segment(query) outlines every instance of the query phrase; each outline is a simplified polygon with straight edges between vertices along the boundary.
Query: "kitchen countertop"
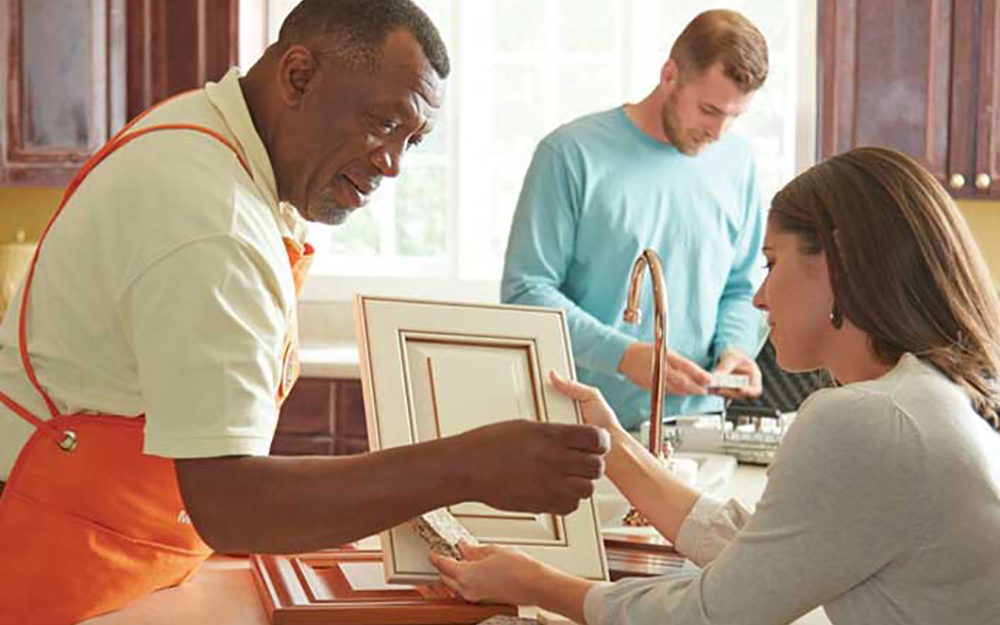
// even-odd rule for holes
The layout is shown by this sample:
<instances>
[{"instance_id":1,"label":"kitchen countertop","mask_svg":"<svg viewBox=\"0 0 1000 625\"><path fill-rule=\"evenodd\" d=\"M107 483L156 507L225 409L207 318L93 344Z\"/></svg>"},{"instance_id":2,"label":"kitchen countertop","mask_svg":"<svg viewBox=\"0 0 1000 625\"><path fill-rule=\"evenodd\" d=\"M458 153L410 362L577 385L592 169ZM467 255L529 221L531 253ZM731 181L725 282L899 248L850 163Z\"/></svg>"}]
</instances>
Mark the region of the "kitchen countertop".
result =
<instances>
[{"instance_id":1,"label":"kitchen countertop","mask_svg":"<svg viewBox=\"0 0 1000 625\"><path fill-rule=\"evenodd\" d=\"M252 579L248 559L216 555L212 557L195 577L183 586L156 592L119 611L84 621L87 625L172 625L179 622L188 625L270 625L269 621ZM716 492L728 496L735 496L747 503L757 502L762 494L766 481L765 468L746 465L740 465L730 480ZM829 622L820 608L796 621L794 625L828 625Z\"/></svg>"},{"instance_id":2,"label":"kitchen countertop","mask_svg":"<svg viewBox=\"0 0 1000 625\"><path fill-rule=\"evenodd\" d=\"M356 341L313 342L305 341L300 348L301 376L312 378L356 379L360 377L359 368L359 359Z\"/></svg>"}]
</instances>

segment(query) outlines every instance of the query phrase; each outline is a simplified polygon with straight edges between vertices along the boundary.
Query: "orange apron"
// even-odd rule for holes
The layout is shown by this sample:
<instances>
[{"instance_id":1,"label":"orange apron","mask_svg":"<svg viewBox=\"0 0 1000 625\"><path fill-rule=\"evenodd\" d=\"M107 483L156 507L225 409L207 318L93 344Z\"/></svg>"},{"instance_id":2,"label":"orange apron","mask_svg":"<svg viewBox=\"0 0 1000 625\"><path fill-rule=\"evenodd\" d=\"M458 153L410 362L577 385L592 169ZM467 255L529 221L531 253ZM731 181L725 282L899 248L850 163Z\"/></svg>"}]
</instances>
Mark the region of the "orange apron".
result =
<instances>
[{"instance_id":1,"label":"orange apron","mask_svg":"<svg viewBox=\"0 0 1000 625\"><path fill-rule=\"evenodd\" d=\"M137 117L86 163L71 183L40 240L26 278L19 317L18 347L26 375L49 409L50 418L42 420L0 392L0 402L37 428L19 455L0 498L0 624L62 625L118 609L150 592L182 583L194 574L211 552L192 526L180 494L173 459L143 454L144 417L85 414L62 415L38 382L26 346L26 310L37 257L49 229L86 175L113 151L140 136L154 131L185 130L208 134L231 149L249 174L250 170L241 154L222 136L208 128L181 124L158 125L129 133ZM282 352L282 365L277 400L279 406L298 376L297 326L293 309ZM297 292L313 257L311 246L285 240Z\"/></svg>"}]
</instances>

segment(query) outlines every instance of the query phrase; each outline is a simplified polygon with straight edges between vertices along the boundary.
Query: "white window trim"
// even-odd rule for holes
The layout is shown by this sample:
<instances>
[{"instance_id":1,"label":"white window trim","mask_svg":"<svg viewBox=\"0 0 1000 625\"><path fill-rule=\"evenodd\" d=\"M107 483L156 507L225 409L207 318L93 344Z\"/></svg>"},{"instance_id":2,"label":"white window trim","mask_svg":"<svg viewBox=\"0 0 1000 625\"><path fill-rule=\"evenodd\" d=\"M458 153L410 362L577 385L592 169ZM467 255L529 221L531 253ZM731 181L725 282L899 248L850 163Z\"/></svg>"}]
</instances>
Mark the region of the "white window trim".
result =
<instances>
[{"instance_id":1,"label":"white window trim","mask_svg":"<svg viewBox=\"0 0 1000 625\"><path fill-rule=\"evenodd\" d=\"M818 156L817 151L817 102L819 86L817 79L817 68L819 57L817 46L818 16L818 0L812 0L799 3L798 26L799 42L796 69L798 80L796 141L796 176L816 164Z\"/></svg>"}]
</instances>

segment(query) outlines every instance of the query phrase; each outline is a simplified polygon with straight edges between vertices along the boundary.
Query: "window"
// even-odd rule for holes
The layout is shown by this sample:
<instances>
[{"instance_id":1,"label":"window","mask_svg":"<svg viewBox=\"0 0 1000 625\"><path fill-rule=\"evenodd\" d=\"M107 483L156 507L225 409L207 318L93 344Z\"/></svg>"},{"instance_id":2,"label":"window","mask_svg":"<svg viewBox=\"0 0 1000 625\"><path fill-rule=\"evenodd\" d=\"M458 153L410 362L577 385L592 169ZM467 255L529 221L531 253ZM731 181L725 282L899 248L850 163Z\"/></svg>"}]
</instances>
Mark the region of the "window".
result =
<instances>
[{"instance_id":1,"label":"window","mask_svg":"<svg viewBox=\"0 0 1000 625\"><path fill-rule=\"evenodd\" d=\"M356 284L389 292L448 297L441 284L463 285L462 295L495 300L509 226L524 173L538 141L557 126L583 114L644 98L655 84L672 42L694 15L712 6L739 9L759 26L769 42L771 70L766 84L731 130L749 137L755 149L765 200L813 159L815 3L798 0L737 0L709 3L695 0L415 0L436 23L449 48L454 68L438 127L421 146L407 155L401 177L385 183L369 205L338 227L313 226L310 239L319 252L306 297L313 300L348 297ZM241 6L241 64L247 69L276 34L282 20L298 0L243 0Z\"/></svg>"}]
</instances>

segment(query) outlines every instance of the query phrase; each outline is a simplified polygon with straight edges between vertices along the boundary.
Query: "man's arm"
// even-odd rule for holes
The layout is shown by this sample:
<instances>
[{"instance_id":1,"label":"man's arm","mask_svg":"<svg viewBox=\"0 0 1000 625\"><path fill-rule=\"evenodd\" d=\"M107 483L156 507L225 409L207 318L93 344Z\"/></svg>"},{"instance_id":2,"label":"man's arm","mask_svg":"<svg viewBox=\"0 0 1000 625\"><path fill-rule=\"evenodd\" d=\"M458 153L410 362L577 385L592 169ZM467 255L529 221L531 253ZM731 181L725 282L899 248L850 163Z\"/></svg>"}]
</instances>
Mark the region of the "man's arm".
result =
<instances>
[{"instance_id":1,"label":"man's arm","mask_svg":"<svg viewBox=\"0 0 1000 625\"><path fill-rule=\"evenodd\" d=\"M538 147L526 175L510 231L502 282L501 299L507 303L547 306L565 310L572 340L575 363L582 367L610 374L621 374L641 388L650 390L653 345L622 332L598 320L562 292L568 268L574 257L576 229L581 210L581 189L573 168L566 156L544 141ZM710 380L709 374L695 363L671 351L667 368L667 391L674 394L692 395L703 394Z\"/></svg>"},{"instance_id":2,"label":"man's arm","mask_svg":"<svg viewBox=\"0 0 1000 625\"><path fill-rule=\"evenodd\" d=\"M717 362L716 371L722 373L735 373L749 375L752 387L746 391L727 391L720 393L732 397L756 396L760 394L760 373L754 361L759 348L762 325L762 314L754 308L752 300L763 279L763 263L762 247L766 223L766 216L758 191L755 165L751 162L749 169L746 197L746 218L736 243L736 251L726 284L719 302L713 349Z\"/></svg>"},{"instance_id":3,"label":"man's arm","mask_svg":"<svg viewBox=\"0 0 1000 625\"><path fill-rule=\"evenodd\" d=\"M218 235L170 250L140 275L122 297L121 316L136 356L136 371L146 417L144 451L151 454L175 459L180 490L194 525L213 548L229 551L289 552L331 547L382 530L433 508L470 499L508 510L568 512L593 489L590 480L602 474L601 434L590 426L540 423L517 420L473 430L451 439L351 458L266 458L278 416L275 402L282 341L287 325L277 286L284 257L264 258L259 250L227 235Z\"/></svg>"},{"instance_id":4,"label":"man's arm","mask_svg":"<svg viewBox=\"0 0 1000 625\"><path fill-rule=\"evenodd\" d=\"M501 509L567 514L594 491L592 480L603 474L602 456L609 444L606 435L592 426L546 424L516 420L479 428L454 437L362 455L343 457L229 457L176 460L176 469L181 492L192 522L205 541L216 550L231 552L284 553L309 551L341 545L399 524L429 510L469 500L480 501Z\"/></svg>"},{"instance_id":5,"label":"man's arm","mask_svg":"<svg viewBox=\"0 0 1000 625\"><path fill-rule=\"evenodd\" d=\"M583 309L563 293L562 288L575 253L577 223L582 210L581 187L573 166L563 152L545 140L539 144L525 177L510 231L501 286L501 300L506 303L553 307L565 310L573 345L574 358L577 365L610 374L616 373L626 347L636 339L605 324Z\"/></svg>"}]
</instances>

